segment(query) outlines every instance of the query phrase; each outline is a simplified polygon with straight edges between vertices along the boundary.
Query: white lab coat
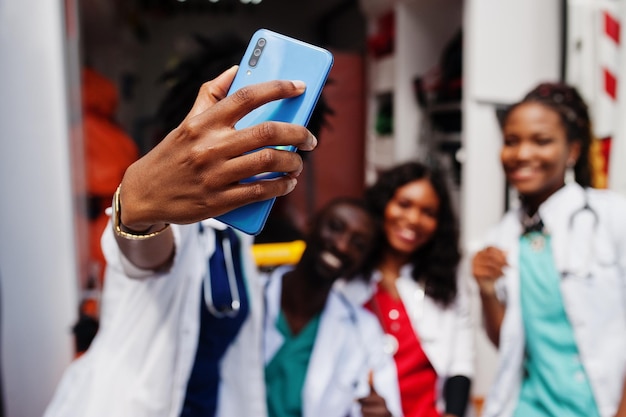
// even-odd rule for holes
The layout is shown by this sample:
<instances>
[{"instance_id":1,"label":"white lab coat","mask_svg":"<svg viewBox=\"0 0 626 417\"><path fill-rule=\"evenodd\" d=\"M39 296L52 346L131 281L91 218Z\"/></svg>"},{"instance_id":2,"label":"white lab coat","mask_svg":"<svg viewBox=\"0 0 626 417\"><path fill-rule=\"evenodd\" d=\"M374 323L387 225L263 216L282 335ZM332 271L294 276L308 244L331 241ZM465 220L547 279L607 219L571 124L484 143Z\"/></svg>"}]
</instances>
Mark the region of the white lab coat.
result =
<instances>
[{"instance_id":1,"label":"white lab coat","mask_svg":"<svg viewBox=\"0 0 626 417\"><path fill-rule=\"evenodd\" d=\"M362 415L356 399L367 396L370 392L368 381L369 370L373 371L374 386L378 394L385 398L387 407L394 417L402 417L401 405L395 365L391 356L384 352L382 330L375 316L359 306L351 304L348 300L336 291L331 291L321 316L318 331L309 363L302 393L303 417L358 417ZM268 363L283 343L283 335L274 327L279 313L283 274L293 267L285 266L273 271L267 283L264 347L266 363Z\"/></svg>"},{"instance_id":2,"label":"white lab coat","mask_svg":"<svg viewBox=\"0 0 626 417\"><path fill-rule=\"evenodd\" d=\"M539 212L547 231L551 236L553 255L558 271L588 271L592 274L567 274L561 280L560 286L567 315L573 327L582 363L586 371L601 417L613 417L619 403L626 372L626 199L610 191L590 189L586 191L577 184L570 184L560 190L541 205ZM508 266L504 276L496 282L499 299L506 303L506 312L500 333L499 366L485 405L484 417L509 417L517 405L522 379L525 338L520 303L519 274L519 239L522 232L519 210L511 210L490 234L487 244L506 250ZM593 226L594 218L589 209L572 216L585 205L585 198L598 216L597 228ZM590 259L589 255L593 249L596 254ZM574 225L568 225L573 218Z\"/></svg>"},{"instance_id":3,"label":"white lab coat","mask_svg":"<svg viewBox=\"0 0 626 417\"><path fill-rule=\"evenodd\" d=\"M194 363L199 331L199 305L202 279L207 269L207 260L214 250L214 232L212 227L224 228L223 224L213 220L203 221L205 231L200 235L198 225L173 226L177 248L173 266L168 272L157 274L136 269L121 255L109 225L102 238L103 248L108 264L104 286L100 329L88 351L69 366L44 416L51 417L178 417L185 397L187 381ZM266 415L261 336L262 294L256 269L249 250L251 238L241 234L245 274L247 278L251 312L234 343L229 347L221 363L221 376L217 417L262 417Z\"/></svg>"},{"instance_id":4,"label":"white lab coat","mask_svg":"<svg viewBox=\"0 0 626 417\"><path fill-rule=\"evenodd\" d=\"M468 294L463 283L459 282L458 295L455 301L448 307L444 307L428 296L422 297L423 292L419 285L412 277L412 266L406 264L401 270L400 275L396 281L396 286L409 317L414 330L418 336L422 347L425 353L437 374L437 405L440 412L445 411L445 402L443 396L443 387L447 378L454 376L464 376L472 379L474 372L475 346ZM359 277L346 281L341 280L336 283L336 288L348 297L352 302L362 305L371 299L381 276L379 272L375 272L373 279L368 282Z\"/></svg>"}]
</instances>

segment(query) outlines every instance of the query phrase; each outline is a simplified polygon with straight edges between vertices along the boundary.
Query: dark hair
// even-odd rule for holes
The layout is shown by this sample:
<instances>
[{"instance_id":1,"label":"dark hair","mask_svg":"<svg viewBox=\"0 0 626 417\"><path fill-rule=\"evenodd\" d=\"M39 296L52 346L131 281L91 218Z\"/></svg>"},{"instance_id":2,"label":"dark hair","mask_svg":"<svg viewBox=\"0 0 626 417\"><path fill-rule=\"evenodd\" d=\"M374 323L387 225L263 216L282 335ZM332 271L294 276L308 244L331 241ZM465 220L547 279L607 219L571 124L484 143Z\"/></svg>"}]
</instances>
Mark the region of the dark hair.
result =
<instances>
[{"instance_id":1,"label":"dark hair","mask_svg":"<svg viewBox=\"0 0 626 417\"><path fill-rule=\"evenodd\" d=\"M380 252L382 248L381 244L383 235L381 219L371 211L370 206L362 199L356 197L346 196L341 196L334 198L328 202L319 210L316 213L311 220L306 233L307 242L320 228L320 223L326 216L330 212L336 207L342 205L346 205L360 209L367 213L371 216L375 229L374 243L371 248L370 253L366 254L364 262L360 269L370 271L374 269L375 265L375 260L373 255Z\"/></svg>"},{"instance_id":2,"label":"dark hair","mask_svg":"<svg viewBox=\"0 0 626 417\"><path fill-rule=\"evenodd\" d=\"M453 301L457 293L457 285L456 281L457 269L461 256L459 245L459 233L457 221L445 177L442 172L437 169L418 162L407 162L382 172L375 183L366 190L365 198L370 209L382 223L386 207L395 194L398 188L417 180L426 179L431 183L440 201L438 216L438 226L432 239L411 256L411 263L413 267L413 277L415 281L424 283L426 293L441 304L448 305ZM378 251L372 263L378 264L382 258L382 251ZM366 276L371 275L372 270L366 270Z\"/></svg>"},{"instance_id":3,"label":"dark hair","mask_svg":"<svg viewBox=\"0 0 626 417\"><path fill-rule=\"evenodd\" d=\"M503 116L503 125L513 110L523 104L530 103L539 103L557 112L565 129L568 142L572 143L578 141L581 145L580 155L574 167L576 181L583 187L590 187L592 183L592 172L590 158L590 149L593 137L590 117L587 105L575 87L559 82L544 82L535 87L519 102L510 107Z\"/></svg>"},{"instance_id":4,"label":"dark hair","mask_svg":"<svg viewBox=\"0 0 626 417\"><path fill-rule=\"evenodd\" d=\"M245 51L246 43L239 37L232 33L225 32L209 38L199 35L193 35L193 39L197 42L199 49L185 57L172 68L162 73L157 82L168 87L166 93L160 102L155 117L160 128L158 140L178 126L184 119L192 107L202 84L213 79L226 70L239 62Z\"/></svg>"}]
</instances>

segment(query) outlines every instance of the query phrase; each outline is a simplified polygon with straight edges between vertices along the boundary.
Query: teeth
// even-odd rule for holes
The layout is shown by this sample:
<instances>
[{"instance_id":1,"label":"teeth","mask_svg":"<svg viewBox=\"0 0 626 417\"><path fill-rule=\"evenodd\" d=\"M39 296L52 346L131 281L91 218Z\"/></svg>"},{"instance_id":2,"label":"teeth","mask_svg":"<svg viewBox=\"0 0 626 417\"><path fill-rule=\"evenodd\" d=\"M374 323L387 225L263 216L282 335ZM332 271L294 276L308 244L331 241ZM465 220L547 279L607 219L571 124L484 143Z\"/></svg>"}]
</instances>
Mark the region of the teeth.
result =
<instances>
[{"instance_id":1,"label":"teeth","mask_svg":"<svg viewBox=\"0 0 626 417\"><path fill-rule=\"evenodd\" d=\"M410 240L414 240L416 237L417 233L411 230L405 229L399 232L400 236L405 239Z\"/></svg>"},{"instance_id":2,"label":"teeth","mask_svg":"<svg viewBox=\"0 0 626 417\"><path fill-rule=\"evenodd\" d=\"M534 169L530 167L526 167L522 168L519 168L514 171L514 174L518 176L526 176L531 175L534 173Z\"/></svg>"},{"instance_id":3,"label":"teeth","mask_svg":"<svg viewBox=\"0 0 626 417\"><path fill-rule=\"evenodd\" d=\"M334 268L340 268L342 264L341 260L337 257L331 253L327 251L323 251L325 252L322 252L321 257L324 262L330 266Z\"/></svg>"}]
</instances>

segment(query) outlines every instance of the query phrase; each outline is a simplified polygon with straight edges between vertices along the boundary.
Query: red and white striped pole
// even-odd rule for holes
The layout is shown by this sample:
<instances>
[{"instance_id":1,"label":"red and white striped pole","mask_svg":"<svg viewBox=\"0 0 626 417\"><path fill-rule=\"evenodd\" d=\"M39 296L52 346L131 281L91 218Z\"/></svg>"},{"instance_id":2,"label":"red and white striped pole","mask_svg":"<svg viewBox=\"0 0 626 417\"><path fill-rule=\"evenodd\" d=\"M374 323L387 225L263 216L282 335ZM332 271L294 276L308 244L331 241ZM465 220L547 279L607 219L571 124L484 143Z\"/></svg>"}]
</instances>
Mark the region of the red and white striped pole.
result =
<instances>
[{"instance_id":1,"label":"red and white striped pole","mask_svg":"<svg viewBox=\"0 0 626 417\"><path fill-rule=\"evenodd\" d=\"M613 189L626 195L626 116L626 81L626 54L620 34L622 25L626 20L626 4L623 0L618 1L614 1L614 9L610 17L616 21L610 21L610 32L618 50L617 66L614 73L615 78L616 104L615 130L611 144L609 157L608 184L609 188Z\"/></svg>"},{"instance_id":2,"label":"red and white striped pole","mask_svg":"<svg viewBox=\"0 0 626 417\"><path fill-rule=\"evenodd\" d=\"M596 186L603 188L609 186L609 172L610 162L611 148L615 145L619 119L618 115L623 113L618 108L621 87L619 82L622 56L621 33L621 12L625 0L568 0L568 28L566 81L577 86L589 105L593 124L594 135L597 139L592 149L592 158Z\"/></svg>"},{"instance_id":3,"label":"red and white striped pole","mask_svg":"<svg viewBox=\"0 0 626 417\"><path fill-rule=\"evenodd\" d=\"M599 161L595 164L597 181L597 185L603 187L609 187L609 176L611 145L615 141L618 119L618 81L620 77L621 37L621 19L619 11L621 2L615 1L606 1L601 4L598 15L600 22L599 28L598 57L599 61L600 87L597 106L594 112L594 123L596 136L599 140L597 144L599 148L595 154Z\"/></svg>"}]
</instances>

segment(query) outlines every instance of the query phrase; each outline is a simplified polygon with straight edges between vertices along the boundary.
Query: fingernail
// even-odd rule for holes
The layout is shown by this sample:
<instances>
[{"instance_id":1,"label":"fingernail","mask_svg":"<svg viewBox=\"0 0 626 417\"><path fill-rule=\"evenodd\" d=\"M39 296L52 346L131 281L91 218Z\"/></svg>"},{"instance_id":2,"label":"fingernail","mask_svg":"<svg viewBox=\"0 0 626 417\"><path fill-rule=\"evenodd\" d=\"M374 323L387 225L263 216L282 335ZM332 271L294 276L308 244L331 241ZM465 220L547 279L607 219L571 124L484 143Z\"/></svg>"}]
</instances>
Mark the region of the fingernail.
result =
<instances>
[{"instance_id":1,"label":"fingernail","mask_svg":"<svg viewBox=\"0 0 626 417\"><path fill-rule=\"evenodd\" d=\"M284 195L288 194L294 190L297 184L297 179L293 178L289 181L287 188L287 189Z\"/></svg>"},{"instance_id":2,"label":"fingernail","mask_svg":"<svg viewBox=\"0 0 626 417\"><path fill-rule=\"evenodd\" d=\"M308 142L311 148L312 149L316 147L318 143L318 141L316 137L312 134L309 134Z\"/></svg>"},{"instance_id":3,"label":"fingernail","mask_svg":"<svg viewBox=\"0 0 626 417\"><path fill-rule=\"evenodd\" d=\"M303 81L299 80L292 80L294 86L298 89L304 89L306 88L306 84Z\"/></svg>"}]
</instances>

